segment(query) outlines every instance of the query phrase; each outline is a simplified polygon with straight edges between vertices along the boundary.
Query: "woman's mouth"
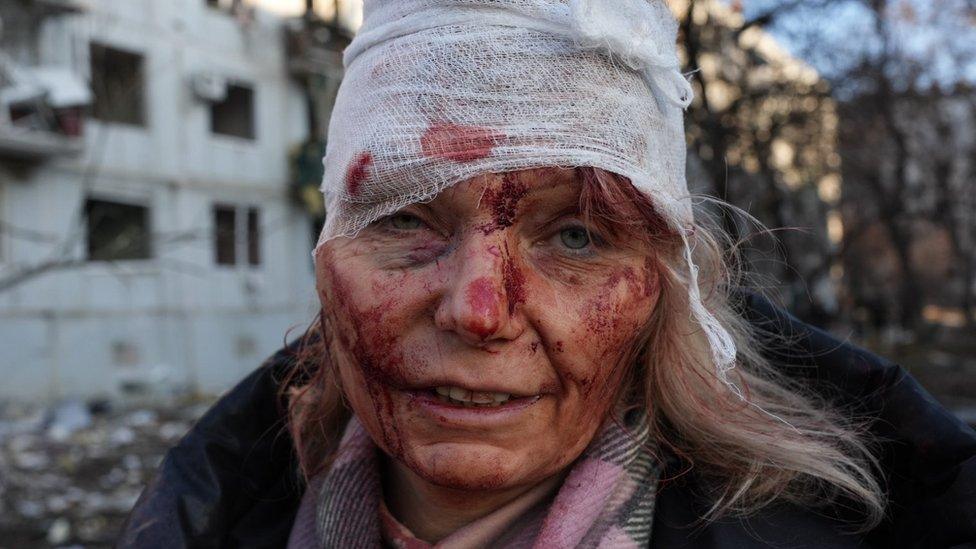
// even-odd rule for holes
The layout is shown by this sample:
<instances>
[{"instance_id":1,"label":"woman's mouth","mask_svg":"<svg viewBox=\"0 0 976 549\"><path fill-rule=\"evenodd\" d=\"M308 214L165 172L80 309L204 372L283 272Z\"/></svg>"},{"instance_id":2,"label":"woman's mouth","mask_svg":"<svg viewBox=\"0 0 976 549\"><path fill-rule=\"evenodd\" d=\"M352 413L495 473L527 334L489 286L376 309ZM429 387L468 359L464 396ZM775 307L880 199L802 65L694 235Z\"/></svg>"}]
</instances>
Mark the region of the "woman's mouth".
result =
<instances>
[{"instance_id":1,"label":"woman's mouth","mask_svg":"<svg viewBox=\"0 0 976 549\"><path fill-rule=\"evenodd\" d=\"M502 405L512 399L512 395L508 393L494 392L485 392L471 391L463 388L451 386L439 386L433 389L433 392L441 402L467 407L497 407Z\"/></svg>"},{"instance_id":2,"label":"woman's mouth","mask_svg":"<svg viewBox=\"0 0 976 549\"><path fill-rule=\"evenodd\" d=\"M410 397L410 406L416 411L434 420L442 427L451 426L470 428L491 428L517 424L524 413L540 401L543 395L517 395L511 393L487 390L473 390L451 385L441 385L425 389L416 389L403 391Z\"/></svg>"}]
</instances>

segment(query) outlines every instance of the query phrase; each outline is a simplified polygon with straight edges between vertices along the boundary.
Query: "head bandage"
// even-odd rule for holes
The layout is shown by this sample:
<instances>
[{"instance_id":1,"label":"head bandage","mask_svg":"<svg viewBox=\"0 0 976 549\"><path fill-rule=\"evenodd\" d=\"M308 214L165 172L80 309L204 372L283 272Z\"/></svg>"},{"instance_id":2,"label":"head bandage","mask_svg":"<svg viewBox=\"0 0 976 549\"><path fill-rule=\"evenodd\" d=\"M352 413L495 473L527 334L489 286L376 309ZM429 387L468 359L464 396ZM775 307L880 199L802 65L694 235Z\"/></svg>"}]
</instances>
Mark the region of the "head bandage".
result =
<instances>
[{"instance_id":1,"label":"head bandage","mask_svg":"<svg viewBox=\"0 0 976 549\"><path fill-rule=\"evenodd\" d=\"M706 334L721 378L735 361L735 346L729 334L702 304L687 238L694 222L685 176L685 140L682 111L692 101L692 88L680 72L675 46L677 25L664 0L365 0L363 26L344 54L345 72L330 123L323 184L327 216L318 244L337 236L351 236L370 223L409 204L432 200L442 189L479 174L552 166L601 168L629 178L636 188L650 197L660 213L684 239L690 274L689 299L693 315Z\"/></svg>"}]
</instances>

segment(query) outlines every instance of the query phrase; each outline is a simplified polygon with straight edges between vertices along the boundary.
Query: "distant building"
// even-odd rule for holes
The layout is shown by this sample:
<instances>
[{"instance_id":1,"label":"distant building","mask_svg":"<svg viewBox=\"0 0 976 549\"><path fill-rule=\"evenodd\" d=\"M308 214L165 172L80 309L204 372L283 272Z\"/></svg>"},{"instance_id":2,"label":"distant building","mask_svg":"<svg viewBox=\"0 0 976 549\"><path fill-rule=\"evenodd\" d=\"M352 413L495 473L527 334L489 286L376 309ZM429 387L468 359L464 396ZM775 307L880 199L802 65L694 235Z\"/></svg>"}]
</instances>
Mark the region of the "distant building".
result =
<instances>
[{"instance_id":1,"label":"distant building","mask_svg":"<svg viewBox=\"0 0 976 549\"><path fill-rule=\"evenodd\" d=\"M0 373L0 398L29 399L150 394L177 388L220 391L259 365L264 356L280 347L289 328L306 326L318 310L310 255L316 223L307 187L317 171L307 160L296 170L302 151L320 150L324 102L316 93L335 88L341 73L338 52L347 40L334 26L303 19L287 20L227 0L0 0Z\"/></svg>"}]
</instances>

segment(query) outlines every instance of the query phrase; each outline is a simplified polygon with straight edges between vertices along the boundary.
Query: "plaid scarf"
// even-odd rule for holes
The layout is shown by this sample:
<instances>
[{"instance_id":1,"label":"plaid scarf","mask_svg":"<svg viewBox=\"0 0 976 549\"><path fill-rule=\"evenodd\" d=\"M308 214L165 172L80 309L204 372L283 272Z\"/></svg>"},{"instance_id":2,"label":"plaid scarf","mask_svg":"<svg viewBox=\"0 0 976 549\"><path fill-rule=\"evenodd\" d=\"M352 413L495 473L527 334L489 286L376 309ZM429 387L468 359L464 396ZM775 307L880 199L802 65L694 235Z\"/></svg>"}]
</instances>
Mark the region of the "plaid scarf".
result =
<instances>
[{"instance_id":1,"label":"plaid scarf","mask_svg":"<svg viewBox=\"0 0 976 549\"><path fill-rule=\"evenodd\" d=\"M514 535L508 534L490 544L494 547L614 547L647 547L650 541L655 498L661 463L654 455L646 419L643 413L637 412L629 416L626 429L616 422L608 420L572 467L542 518ZM383 546L380 519L381 488L378 450L355 416L346 428L336 459L330 470L310 482L294 525L289 543L289 549L352 548L378 548Z\"/></svg>"}]
</instances>

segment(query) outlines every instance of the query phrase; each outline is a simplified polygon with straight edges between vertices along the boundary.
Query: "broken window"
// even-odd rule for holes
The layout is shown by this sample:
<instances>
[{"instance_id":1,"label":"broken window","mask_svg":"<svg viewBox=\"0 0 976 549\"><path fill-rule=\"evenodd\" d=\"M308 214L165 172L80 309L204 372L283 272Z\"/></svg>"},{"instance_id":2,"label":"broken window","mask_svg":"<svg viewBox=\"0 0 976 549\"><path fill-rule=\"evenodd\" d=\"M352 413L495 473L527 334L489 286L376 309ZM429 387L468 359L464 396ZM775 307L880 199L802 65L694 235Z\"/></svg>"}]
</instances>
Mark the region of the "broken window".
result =
<instances>
[{"instance_id":1,"label":"broken window","mask_svg":"<svg viewBox=\"0 0 976 549\"><path fill-rule=\"evenodd\" d=\"M254 109L254 92L252 88L242 84L228 83L225 98L221 101L213 103L211 107L211 129L214 134L224 135L253 140L255 136Z\"/></svg>"},{"instance_id":2,"label":"broken window","mask_svg":"<svg viewBox=\"0 0 976 549\"><path fill-rule=\"evenodd\" d=\"M252 266L257 266L261 264L261 236L259 212L257 208L249 208L247 214L247 235L248 263Z\"/></svg>"},{"instance_id":3,"label":"broken window","mask_svg":"<svg viewBox=\"0 0 976 549\"><path fill-rule=\"evenodd\" d=\"M139 54L92 42L90 46L91 83L94 100L92 107L92 114L94 118L104 121L140 126L145 126L145 117L144 96L145 92L144 57Z\"/></svg>"},{"instance_id":4,"label":"broken window","mask_svg":"<svg viewBox=\"0 0 976 549\"><path fill-rule=\"evenodd\" d=\"M215 260L218 265L235 265L246 261L249 266L260 266L262 261L261 242L260 209L254 207L240 208L230 205L215 205L213 210L214 214L214 232Z\"/></svg>"},{"instance_id":5,"label":"broken window","mask_svg":"<svg viewBox=\"0 0 976 549\"><path fill-rule=\"evenodd\" d=\"M87 257L89 261L104 261L150 259L151 255L151 237L149 227L149 211L147 207L88 198L85 207L87 230Z\"/></svg>"},{"instance_id":6,"label":"broken window","mask_svg":"<svg viewBox=\"0 0 976 549\"><path fill-rule=\"evenodd\" d=\"M232 207L219 205L214 207L214 224L215 260L218 265L234 265L236 262L236 210Z\"/></svg>"}]
</instances>

